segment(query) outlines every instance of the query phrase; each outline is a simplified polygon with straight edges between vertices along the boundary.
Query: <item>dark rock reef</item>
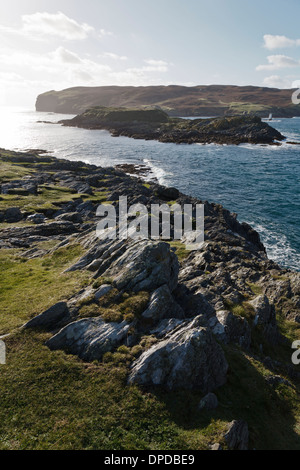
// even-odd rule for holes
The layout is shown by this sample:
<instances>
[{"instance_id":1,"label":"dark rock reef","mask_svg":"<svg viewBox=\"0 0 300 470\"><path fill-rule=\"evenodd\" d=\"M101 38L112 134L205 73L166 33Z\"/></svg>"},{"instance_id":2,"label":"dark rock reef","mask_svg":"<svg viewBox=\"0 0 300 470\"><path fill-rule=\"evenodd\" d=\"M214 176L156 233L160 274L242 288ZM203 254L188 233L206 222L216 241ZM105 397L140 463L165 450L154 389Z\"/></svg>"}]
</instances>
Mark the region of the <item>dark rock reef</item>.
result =
<instances>
[{"instance_id":1,"label":"dark rock reef","mask_svg":"<svg viewBox=\"0 0 300 470\"><path fill-rule=\"evenodd\" d=\"M263 121L258 117L240 116L222 118L200 119L190 120L192 119L171 118L160 109L151 109L145 110L137 109L115 108L95 107L88 110L72 119L59 121L65 126L69 126L90 129L106 129L114 136L125 136L137 139L154 140L167 143L188 144L198 143L207 144L211 143L224 144L239 144L243 143L262 144L273 144L277 141L285 140L283 135Z\"/></svg>"}]
</instances>

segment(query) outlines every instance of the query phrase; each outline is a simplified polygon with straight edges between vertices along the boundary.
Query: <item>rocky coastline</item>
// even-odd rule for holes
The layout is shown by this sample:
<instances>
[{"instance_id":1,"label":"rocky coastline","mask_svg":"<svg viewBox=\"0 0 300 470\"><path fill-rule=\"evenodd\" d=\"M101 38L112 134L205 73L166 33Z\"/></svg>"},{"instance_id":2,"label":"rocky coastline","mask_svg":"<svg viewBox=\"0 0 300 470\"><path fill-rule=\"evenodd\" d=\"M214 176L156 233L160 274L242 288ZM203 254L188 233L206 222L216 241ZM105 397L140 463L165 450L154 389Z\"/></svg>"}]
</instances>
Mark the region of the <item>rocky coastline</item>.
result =
<instances>
[{"instance_id":1,"label":"rocky coastline","mask_svg":"<svg viewBox=\"0 0 300 470\"><path fill-rule=\"evenodd\" d=\"M85 363L102 362L125 368L125 387L139 387L144 391L165 390L169 393L198 393L201 401L193 413L217 413L225 409L230 412L221 433L208 435L211 449L224 448L236 449L259 448L260 433L256 429L254 408L251 423L247 408L260 400L263 388L265 408L274 400L283 401L286 394L291 394L299 407L300 371L291 361L292 342L300 333L300 274L280 267L268 258L258 233L223 207L182 194L175 188L169 188L131 176L118 168L103 168L83 163L57 159L34 152L20 153L0 149L1 176L0 213L0 251L5 254L18 252L15 262L23 264L36 260L45 263L58 258L63 250L79 249L78 255L65 266L59 277L84 275L85 285L61 297L57 289L47 307L36 315L24 312L25 322L17 321L12 330L4 327L0 333L4 335L43 333L45 346L56 354L62 351L77 357ZM182 242L142 240L99 240L96 235L97 208L100 203L117 205L121 195L127 196L129 205L141 203L150 208L152 204L194 204L203 202L205 206L205 242L201 251L187 252ZM242 369L254 369L259 384L251 389L251 405L248 395L239 397L237 407L234 397L228 398L226 389ZM43 279L35 290L43 289ZM286 411L283 406L282 421Z\"/></svg>"},{"instance_id":2,"label":"rocky coastline","mask_svg":"<svg viewBox=\"0 0 300 470\"><path fill-rule=\"evenodd\" d=\"M283 135L256 116L238 116L204 119L194 119L172 118L166 113L160 109L136 109L93 107L72 119L58 121L64 126L98 130L108 130L113 137L124 136L136 139L155 140L166 143L187 144L208 144L212 143L219 144L231 144L238 145L243 143L280 145L280 141L286 139Z\"/></svg>"}]
</instances>

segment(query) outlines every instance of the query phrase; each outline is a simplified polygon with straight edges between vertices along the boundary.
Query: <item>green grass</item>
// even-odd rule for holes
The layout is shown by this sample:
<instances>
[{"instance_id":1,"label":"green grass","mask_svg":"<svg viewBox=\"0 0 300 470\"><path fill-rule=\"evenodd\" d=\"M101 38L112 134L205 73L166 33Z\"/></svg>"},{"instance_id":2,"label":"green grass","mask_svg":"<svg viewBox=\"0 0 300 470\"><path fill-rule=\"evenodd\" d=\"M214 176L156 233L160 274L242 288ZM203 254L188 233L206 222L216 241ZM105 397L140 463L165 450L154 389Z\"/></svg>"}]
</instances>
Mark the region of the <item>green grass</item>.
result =
<instances>
[{"instance_id":1,"label":"green grass","mask_svg":"<svg viewBox=\"0 0 300 470\"><path fill-rule=\"evenodd\" d=\"M31 174L35 172L35 170L29 168L25 165L20 165L9 162L3 161L0 156L1 163L0 168L0 181L1 183L6 182L17 179L21 179L24 176Z\"/></svg>"},{"instance_id":2,"label":"green grass","mask_svg":"<svg viewBox=\"0 0 300 470\"><path fill-rule=\"evenodd\" d=\"M7 333L13 329L20 326L34 316L39 314L57 302L66 299L79 290L82 286L86 284L88 278L86 272L67 273L63 274L63 271L75 261L83 252L82 248L78 245L70 245L44 257L28 260L21 256L22 250L0 250L0 335Z\"/></svg>"},{"instance_id":3,"label":"green grass","mask_svg":"<svg viewBox=\"0 0 300 470\"><path fill-rule=\"evenodd\" d=\"M241 114L245 113L249 114L264 111L268 117L268 113L271 108L271 106L264 105L260 104L251 103L243 102L237 102L225 103L221 101L219 103L229 105L230 109L230 111L234 112L236 114Z\"/></svg>"},{"instance_id":4,"label":"green grass","mask_svg":"<svg viewBox=\"0 0 300 470\"><path fill-rule=\"evenodd\" d=\"M1 195L0 200L0 211L3 211L11 207L18 207L22 211L31 213L38 212L44 212L50 209L57 210L58 206L81 197L81 195L75 193L70 189L52 185L50 186L39 186L39 191L38 195L30 195L26 196L16 195Z\"/></svg>"},{"instance_id":5,"label":"green grass","mask_svg":"<svg viewBox=\"0 0 300 470\"><path fill-rule=\"evenodd\" d=\"M257 284L253 283L248 283L248 285L250 288L253 294L254 294L258 296L258 295L262 295L263 291L262 287Z\"/></svg>"},{"instance_id":6,"label":"green grass","mask_svg":"<svg viewBox=\"0 0 300 470\"><path fill-rule=\"evenodd\" d=\"M136 388L126 387L126 368L113 368L110 364L85 364L73 357L60 352L50 352L43 344L47 336L28 332L22 332L6 340L8 361L7 366L1 366L0 389L0 449L48 449L52 450L97 449L117 450L152 449L176 449L186 448L187 444L180 434L180 430L173 424L163 403L150 394L145 394Z\"/></svg>"},{"instance_id":7,"label":"green grass","mask_svg":"<svg viewBox=\"0 0 300 470\"><path fill-rule=\"evenodd\" d=\"M182 261L188 257L191 252L187 250L185 244L180 241L171 241L173 242L168 242L171 247L171 248L175 249L175 253L178 258L179 261Z\"/></svg>"}]
</instances>

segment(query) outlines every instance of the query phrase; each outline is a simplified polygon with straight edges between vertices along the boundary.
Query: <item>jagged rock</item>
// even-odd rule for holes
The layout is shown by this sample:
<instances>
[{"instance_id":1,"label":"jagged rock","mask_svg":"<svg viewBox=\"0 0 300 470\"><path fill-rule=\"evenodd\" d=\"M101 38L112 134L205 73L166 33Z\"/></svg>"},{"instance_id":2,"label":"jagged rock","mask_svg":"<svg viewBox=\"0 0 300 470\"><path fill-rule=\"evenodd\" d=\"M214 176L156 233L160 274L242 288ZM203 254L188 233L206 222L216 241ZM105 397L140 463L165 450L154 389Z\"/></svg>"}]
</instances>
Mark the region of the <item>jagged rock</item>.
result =
<instances>
[{"instance_id":1,"label":"jagged rock","mask_svg":"<svg viewBox=\"0 0 300 470\"><path fill-rule=\"evenodd\" d=\"M256 315L254 321L254 326L261 326L265 337L270 343L275 344L279 341L280 336L278 330L276 318L276 314L274 305L270 305L268 298L264 295L262 295L257 297L249 303L253 306Z\"/></svg>"},{"instance_id":2,"label":"jagged rock","mask_svg":"<svg viewBox=\"0 0 300 470\"><path fill-rule=\"evenodd\" d=\"M25 324L23 328L27 329L40 328L48 331L56 328L61 322L69 319L70 315L67 304L65 302L61 302L56 304L41 314L32 319Z\"/></svg>"},{"instance_id":3,"label":"jagged rock","mask_svg":"<svg viewBox=\"0 0 300 470\"><path fill-rule=\"evenodd\" d=\"M143 312L142 317L146 322L150 324L154 324L163 319L170 318L184 319L184 313L182 309L174 300L167 285L164 285L154 291L151 296L148 308Z\"/></svg>"},{"instance_id":4,"label":"jagged rock","mask_svg":"<svg viewBox=\"0 0 300 470\"><path fill-rule=\"evenodd\" d=\"M16 194L23 195L23 196L31 194L36 195L37 193L37 186L38 185L33 182L24 180L15 180L9 183L5 183L1 185L1 193L4 194Z\"/></svg>"},{"instance_id":5,"label":"jagged rock","mask_svg":"<svg viewBox=\"0 0 300 470\"><path fill-rule=\"evenodd\" d=\"M163 337L180 326L183 322L183 320L175 319L176 318L172 318L170 319L165 319L159 322L157 326L151 330L150 329L150 333L155 335L158 339Z\"/></svg>"},{"instance_id":6,"label":"jagged rock","mask_svg":"<svg viewBox=\"0 0 300 470\"><path fill-rule=\"evenodd\" d=\"M80 194L93 194L93 192L89 184L84 181L80 180L80 179L70 176L65 179L60 180L60 185L66 187L70 188L72 190Z\"/></svg>"},{"instance_id":7,"label":"jagged rock","mask_svg":"<svg viewBox=\"0 0 300 470\"><path fill-rule=\"evenodd\" d=\"M253 300L249 302L253 307L255 311L256 317L255 315L254 325L266 325L271 319L272 313L270 304L268 298L264 295L260 295Z\"/></svg>"},{"instance_id":8,"label":"jagged rock","mask_svg":"<svg viewBox=\"0 0 300 470\"><path fill-rule=\"evenodd\" d=\"M170 390L181 389L197 389L207 393L223 385L226 381L228 365L221 347L217 344L210 332L206 329L199 326L199 319L197 318L190 323L169 336L167 339L163 340L151 347L148 351L144 352L138 360L134 362L128 381L130 384L153 385L165 387Z\"/></svg>"},{"instance_id":9,"label":"jagged rock","mask_svg":"<svg viewBox=\"0 0 300 470\"><path fill-rule=\"evenodd\" d=\"M157 185L155 188L154 188L158 196L159 197L164 200L169 201L175 200L179 197L180 193L179 193L178 189L170 187L166 187Z\"/></svg>"},{"instance_id":10,"label":"jagged rock","mask_svg":"<svg viewBox=\"0 0 300 470\"><path fill-rule=\"evenodd\" d=\"M75 225L69 222L63 221L57 221L49 223L45 223L37 225L18 227L9 228L5 229L0 232L0 238L5 240L14 238L26 243L33 242L42 241L48 237L57 237L60 235L65 235L72 234L79 231L78 230Z\"/></svg>"},{"instance_id":11,"label":"jagged rock","mask_svg":"<svg viewBox=\"0 0 300 470\"><path fill-rule=\"evenodd\" d=\"M212 317L209 322L209 325L212 330L213 334L220 338L223 342L228 343L235 343L239 344L242 348L249 349L251 342L251 331L248 323L246 319L237 316L228 311L219 311L216 313L216 317Z\"/></svg>"},{"instance_id":12,"label":"jagged rock","mask_svg":"<svg viewBox=\"0 0 300 470\"><path fill-rule=\"evenodd\" d=\"M232 421L228 426L228 430L224 437L228 446L229 450L248 450L249 440L249 434L248 425L245 421L239 420L241 421Z\"/></svg>"},{"instance_id":13,"label":"jagged rock","mask_svg":"<svg viewBox=\"0 0 300 470\"><path fill-rule=\"evenodd\" d=\"M100 360L105 353L112 351L124 342L127 336L130 326L127 322L117 323L106 323L100 318L90 318L77 321L70 324L65 327L57 334L47 341L46 345L52 350L64 350L70 353L78 356L82 359L87 361Z\"/></svg>"},{"instance_id":14,"label":"jagged rock","mask_svg":"<svg viewBox=\"0 0 300 470\"><path fill-rule=\"evenodd\" d=\"M218 400L215 394L211 393L208 393L200 402L198 407L200 411L201 410L213 410L217 408L219 404Z\"/></svg>"},{"instance_id":15,"label":"jagged rock","mask_svg":"<svg viewBox=\"0 0 300 470\"><path fill-rule=\"evenodd\" d=\"M169 244L161 242L156 242L144 240L130 244L126 251L112 263L109 269L102 274L106 277L112 277L114 286L120 290L130 290L136 292L144 290L152 291L165 284L168 286L171 292L176 288L178 280L179 265L177 257L170 249Z\"/></svg>"},{"instance_id":16,"label":"jagged rock","mask_svg":"<svg viewBox=\"0 0 300 470\"><path fill-rule=\"evenodd\" d=\"M77 212L70 212L63 214L62 214L56 217L56 220L61 221L59 220L72 222L76 224L80 224L83 223L83 220L81 215Z\"/></svg>"}]
</instances>

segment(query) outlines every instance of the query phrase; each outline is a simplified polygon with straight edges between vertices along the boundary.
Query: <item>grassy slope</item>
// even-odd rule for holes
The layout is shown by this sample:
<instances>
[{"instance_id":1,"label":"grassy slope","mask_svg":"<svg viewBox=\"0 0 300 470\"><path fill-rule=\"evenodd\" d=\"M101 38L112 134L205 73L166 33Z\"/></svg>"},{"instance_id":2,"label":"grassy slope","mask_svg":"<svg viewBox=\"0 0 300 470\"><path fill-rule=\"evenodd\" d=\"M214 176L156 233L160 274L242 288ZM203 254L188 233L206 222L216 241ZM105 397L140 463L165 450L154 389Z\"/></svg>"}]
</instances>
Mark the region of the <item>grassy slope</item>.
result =
<instances>
[{"instance_id":1,"label":"grassy slope","mask_svg":"<svg viewBox=\"0 0 300 470\"><path fill-rule=\"evenodd\" d=\"M74 242L69 246L37 259L24 261L21 250L0 250L1 281L0 304L0 334L15 331L6 339L8 364L0 367L0 449L105 449L109 450L158 449L206 449L211 443L219 441L227 423L233 419L245 419L250 425L251 447L273 449L300 449L300 428L299 399L295 390L283 385L274 390L267 385L263 377L271 373L260 364L234 347L226 347L225 351L230 367L227 384L216 392L221 404L216 411L208 413L198 412L197 405L201 397L201 393L180 391L171 393L160 390L141 390L137 387L126 387L126 380L129 360L134 357L134 350L122 347L117 353L106 355L104 363L86 364L77 358L61 352L52 352L43 345L49 334L17 330L25 321L56 302L67 298L87 282L86 274L78 273L63 274L64 270L82 254L83 248ZM300 328L280 318L280 327L288 337L299 339ZM268 350L270 356L286 360L290 352L286 346L281 350ZM187 256L181 246L175 245L181 258ZM53 248L45 245L40 248Z\"/></svg>"},{"instance_id":2,"label":"grassy slope","mask_svg":"<svg viewBox=\"0 0 300 470\"><path fill-rule=\"evenodd\" d=\"M181 116L208 116L215 115L222 116L227 113L246 112L255 112L267 117L270 107L276 115L284 116L286 112L291 116L299 116L299 107L291 103L292 90L281 90L272 88L247 86L243 87L235 86L212 85L208 86L185 87L179 86L119 87L115 86L107 87L79 87L71 88L57 92L52 91L40 95L37 99L37 110L44 111L64 112L74 114L79 114L94 106L137 108L156 105L172 115ZM282 108L284 113L277 112L276 108Z\"/></svg>"}]
</instances>

